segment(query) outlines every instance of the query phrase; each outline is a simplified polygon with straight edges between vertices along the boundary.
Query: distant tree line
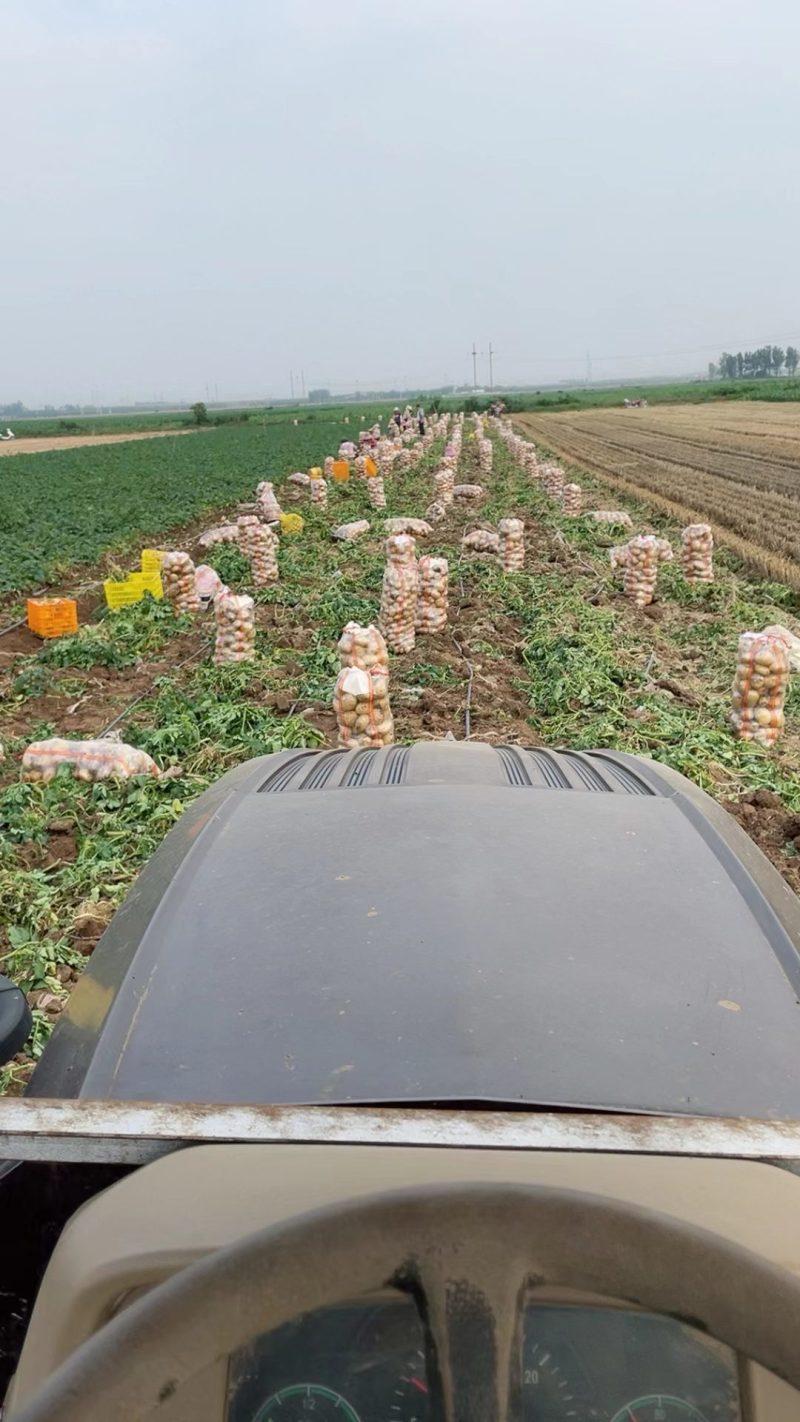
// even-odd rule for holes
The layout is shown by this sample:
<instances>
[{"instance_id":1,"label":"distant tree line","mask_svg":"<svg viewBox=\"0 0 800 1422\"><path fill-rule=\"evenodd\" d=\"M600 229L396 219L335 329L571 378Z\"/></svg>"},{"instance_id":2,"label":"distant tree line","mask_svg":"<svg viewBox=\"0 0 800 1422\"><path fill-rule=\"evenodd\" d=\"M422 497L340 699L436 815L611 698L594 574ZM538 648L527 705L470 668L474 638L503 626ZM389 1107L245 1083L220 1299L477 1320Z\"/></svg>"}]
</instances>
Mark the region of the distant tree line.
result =
<instances>
[{"instance_id":1,"label":"distant tree line","mask_svg":"<svg viewBox=\"0 0 800 1422\"><path fill-rule=\"evenodd\" d=\"M787 375L794 376L800 361L800 352L791 345L784 349L778 346L766 345L753 351L738 352L735 354L723 352L717 363L710 362L708 368L709 379L732 380L750 378L763 378L780 375L784 369Z\"/></svg>"}]
</instances>

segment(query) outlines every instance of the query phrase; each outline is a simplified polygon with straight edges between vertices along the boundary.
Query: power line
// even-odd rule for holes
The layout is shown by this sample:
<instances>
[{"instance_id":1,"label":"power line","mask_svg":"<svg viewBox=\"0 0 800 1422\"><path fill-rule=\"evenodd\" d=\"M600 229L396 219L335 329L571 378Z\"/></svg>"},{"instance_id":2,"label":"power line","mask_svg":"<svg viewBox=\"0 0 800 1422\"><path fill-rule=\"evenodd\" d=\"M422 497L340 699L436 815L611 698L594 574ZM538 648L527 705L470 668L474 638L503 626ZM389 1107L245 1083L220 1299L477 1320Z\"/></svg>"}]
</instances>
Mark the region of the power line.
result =
<instances>
[{"instance_id":1,"label":"power line","mask_svg":"<svg viewBox=\"0 0 800 1422\"><path fill-rule=\"evenodd\" d=\"M628 360L661 359L669 356L699 354L733 346L738 349L755 348L760 344L775 344L779 342L790 342L800 340L800 336L795 333L787 336L774 336L766 340L740 342L716 343L688 348L674 348L665 351L644 353L628 353L612 355L592 356L592 361L601 363ZM529 357L521 356L514 359L521 363L538 363L547 364L568 363L579 364L584 358L576 356L543 356Z\"/></svg>"}]
</instances>

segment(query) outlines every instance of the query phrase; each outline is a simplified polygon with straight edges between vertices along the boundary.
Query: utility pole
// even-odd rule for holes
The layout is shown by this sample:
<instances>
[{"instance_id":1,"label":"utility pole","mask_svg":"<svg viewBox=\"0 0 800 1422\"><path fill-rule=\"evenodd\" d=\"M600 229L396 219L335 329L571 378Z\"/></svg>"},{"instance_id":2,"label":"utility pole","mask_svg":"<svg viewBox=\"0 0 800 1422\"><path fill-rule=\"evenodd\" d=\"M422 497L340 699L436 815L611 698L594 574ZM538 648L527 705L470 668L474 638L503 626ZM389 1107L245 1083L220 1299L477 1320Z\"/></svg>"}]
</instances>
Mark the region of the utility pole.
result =
<instances>
[{"instance_id":1,"label":"utility pole","mask_svg":"<svg viewBox=\"0 0 800 1422\"><path fill-rule=\"evenodd\" d=\"M292 370L290 370L290 384L291 398L294 402L294 379Z\"/></svg>"},{"instance_id":2,"label":"utility pole","mask_svg":"<svg viewBox=\"0 0 800 1422\"><path fill-rule=\"evenodd\" d=\"M492 344L490 340L488 349L489 367L489 388L491 392L493 389L493 357L494 353Z\"/></svg>"},{"instance_id":3,"label":"utility pole","mask_svg":"<svg viewBox=\"0 0 800 1422\"><path fill-rule=\"evenodd\" d=\"M305 399L306 394L305 379L304 372L301 368L301 395L302 399Z\"/></svg>"},{"instance_id":4,"label":"utility pole","mask_svg":"<svg viewBox=\"0 0 800 1422\"><path fill-rule=\"evenodd\" d=\"M477 391L477 351L475 342L473 341L472 353L473 369L473 389Z\"/></svg>"}]
</instances>

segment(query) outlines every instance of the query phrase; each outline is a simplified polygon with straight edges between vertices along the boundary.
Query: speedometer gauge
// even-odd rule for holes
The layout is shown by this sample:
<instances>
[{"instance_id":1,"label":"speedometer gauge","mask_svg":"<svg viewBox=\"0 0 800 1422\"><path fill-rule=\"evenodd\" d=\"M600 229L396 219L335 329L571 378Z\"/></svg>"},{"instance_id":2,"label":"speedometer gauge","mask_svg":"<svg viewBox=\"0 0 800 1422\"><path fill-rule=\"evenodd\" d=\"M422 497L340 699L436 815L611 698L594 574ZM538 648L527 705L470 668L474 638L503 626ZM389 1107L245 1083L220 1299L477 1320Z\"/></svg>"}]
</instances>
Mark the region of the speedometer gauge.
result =
<instances>
[{"instance_id":1,"label":"speedometer gauge","mask_svg":"<svg viewBox=\"0 0 800 1422\"><path fill-rule=\"evenodd\" d=\"M586 1411L576 1393L574 1383L564 1370L551 1344L535 1341L524 1349L522 1376L523 1396L523 1414L526 1422L552 1422L587 1416Z\"/></svg>"},{"instance_id":2,"label":"speedometer gauge","mask_svg":"<svg viewBox=\"0 0 800 1422\"><path fill-rule=\"evenodd\" d=\"M670 1395L653 1394L639 1397L622 1407L613 1417L612 1422L707 1422L702 1413L689 1402Z\"/></svg>"},{"instance_id":3,"label":"speedometer gauge","mask_svg":"<svg viewBox=\"0 0 800 1422\"><path fill-rule=\"evenodd\" d=\"M424 1351L420 1348L410 1359L397 1378L394 1390L394 1395L389 1408L389 1422L427 1422L429 1415L429 1389L426 1376Z\"/></svg>"},{"instance_id":4,"label":"speedometer gauge","mask_svg":"<svg viewBox=\"0 0 800 1422\"><path fill-rule=\"evenodd\" d=\"M309 1383L299 1383L281 1389L270 1396L258 1410L253 1422L360 1422L360 1418L353 1407L340 1394L325 1386Z\"/></svg>"}]
</instances>

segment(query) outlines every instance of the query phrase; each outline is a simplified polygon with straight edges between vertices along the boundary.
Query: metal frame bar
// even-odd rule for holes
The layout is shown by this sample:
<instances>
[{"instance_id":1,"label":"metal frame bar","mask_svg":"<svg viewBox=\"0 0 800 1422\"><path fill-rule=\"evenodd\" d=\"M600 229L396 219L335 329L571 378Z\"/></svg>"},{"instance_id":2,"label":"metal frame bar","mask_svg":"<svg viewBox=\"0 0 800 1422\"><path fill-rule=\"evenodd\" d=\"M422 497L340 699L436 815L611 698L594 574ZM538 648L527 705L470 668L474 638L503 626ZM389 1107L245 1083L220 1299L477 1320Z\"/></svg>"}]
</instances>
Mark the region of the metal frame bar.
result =
<instances>
[{"instance_id":1,"label":"metal frame bar","mask_svg":"<svg viewBox=\"0 0 800 1422\"><path fill-rule=\"evenodd\" d=\"M372 1106L360 1107L312 1105L242 1106L142 1103L73 1099L1 1098L0 1103L0 1160L143 1164L181 1148L203 1144L321 1144L664 1155L746 1159L800 1166L800 1121L785 1121L569 1112L500 1112L492 1110Z\"/></svg>"}]
</instances>

